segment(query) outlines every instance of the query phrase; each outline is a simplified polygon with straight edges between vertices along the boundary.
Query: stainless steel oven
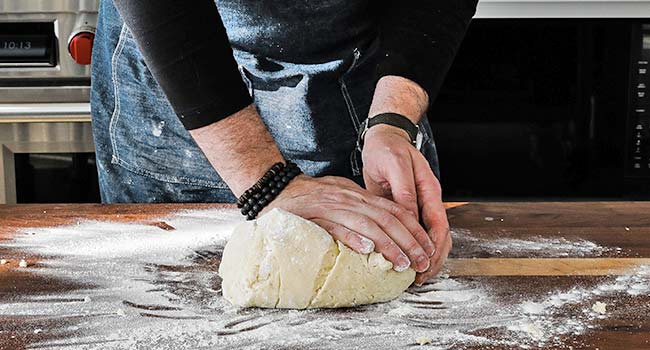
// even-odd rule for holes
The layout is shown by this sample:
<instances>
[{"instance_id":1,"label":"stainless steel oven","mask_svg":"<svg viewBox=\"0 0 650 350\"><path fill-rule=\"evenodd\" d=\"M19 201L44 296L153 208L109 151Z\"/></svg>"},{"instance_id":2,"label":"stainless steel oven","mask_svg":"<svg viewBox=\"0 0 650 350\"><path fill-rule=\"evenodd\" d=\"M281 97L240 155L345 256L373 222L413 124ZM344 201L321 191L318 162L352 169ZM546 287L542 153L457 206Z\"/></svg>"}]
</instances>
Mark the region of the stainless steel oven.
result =
<instances>
[{"instance_id":1,"label":"stainless steel oven","mask_svg":"<svg viewBox=\"0 0 650 350\"><path fill-rule=\"evenodd\" d=\"M98 201L93 155L94 149L90 124L90 61L99 0L0 0L0 203L9 203L35 201ZM39 193L50 193L43 197Z\"/></svg>"}]
</instances>

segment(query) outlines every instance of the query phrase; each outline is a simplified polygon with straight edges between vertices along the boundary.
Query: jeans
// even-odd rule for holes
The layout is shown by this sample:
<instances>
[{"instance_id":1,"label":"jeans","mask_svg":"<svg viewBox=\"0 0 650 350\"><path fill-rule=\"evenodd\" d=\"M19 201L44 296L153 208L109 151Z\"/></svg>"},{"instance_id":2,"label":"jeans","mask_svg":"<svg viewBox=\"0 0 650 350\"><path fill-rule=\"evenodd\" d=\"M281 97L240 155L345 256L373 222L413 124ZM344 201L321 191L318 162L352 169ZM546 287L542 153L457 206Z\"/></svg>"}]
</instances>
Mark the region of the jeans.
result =
<instances>
[{"instance_id":1,"label":"jeans","mask_svg":"<svg viewBox=\"0 0 650 350\"><path fill-rule=\"evenodd\" d=\"M102 1L98 26L93 50L91 104L101 196L104 203L141 202L233 202L235 197L178 119L165 96L149 71L135 42L111 1ZM361 40L354 49L335 54L338 58L319 63L300 64L277 60L239 49L233 49L242 78L246 82L256 107L285 158L295 161L305 173L312 176L336 175L346 177L362 184L361 155L355 148L360 126L367 116L376 83L374 70L378 57L378 37ZM437 175L439 169L434 141L427 121L424 117L420 125L425 134L422 151ZM251 135L249 142L255 142L255 135Z\"/></svg>"}]
</instances>

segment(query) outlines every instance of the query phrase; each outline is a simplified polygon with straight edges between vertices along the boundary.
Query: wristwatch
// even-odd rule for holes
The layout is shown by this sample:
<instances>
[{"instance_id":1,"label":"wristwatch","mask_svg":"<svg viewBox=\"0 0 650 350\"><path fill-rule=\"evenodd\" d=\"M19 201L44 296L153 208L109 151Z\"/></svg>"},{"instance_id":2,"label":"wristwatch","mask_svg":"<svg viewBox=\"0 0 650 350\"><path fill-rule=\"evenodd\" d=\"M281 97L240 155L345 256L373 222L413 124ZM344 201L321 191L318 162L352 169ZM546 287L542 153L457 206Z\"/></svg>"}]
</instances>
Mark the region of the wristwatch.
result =
<instances>
[{"instance_id":1,"label":"wristwatch","mask_svg":"<svg viewBox=\"0 0 650 350\"><path fill-rule=\"evenodd\" d=\"M411 122L411 120L397 113L382 113L371 118L367 118L362 125L361 131L357 140L357 148L361 151L363 147L364 139L365 135L370 128L376 125L385 124L399 128L407 132L411 142L415 148L420 151L423 139L423 134L418 125Z\"/></svg>"}]
</instances>

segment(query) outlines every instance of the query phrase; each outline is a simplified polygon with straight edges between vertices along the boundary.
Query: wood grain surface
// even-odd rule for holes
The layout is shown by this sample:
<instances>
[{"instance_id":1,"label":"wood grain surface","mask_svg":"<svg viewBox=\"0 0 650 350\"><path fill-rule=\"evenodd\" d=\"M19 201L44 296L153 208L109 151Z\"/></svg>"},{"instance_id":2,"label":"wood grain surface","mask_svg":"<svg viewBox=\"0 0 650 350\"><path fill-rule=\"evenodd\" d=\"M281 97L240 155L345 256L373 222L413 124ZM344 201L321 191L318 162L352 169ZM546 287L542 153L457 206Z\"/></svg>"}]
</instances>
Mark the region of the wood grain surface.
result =
<instances>
[{"instance_id":1,"label":"wood grain surface","mask_svg":"<svg viewBox=\"0 0 650 350\"><path fill-rule=\"evenodd\" d=\"M650 265L650 258L493 258L459 259L452 259L447 262L450 276L601 276L622 275L633 269Z\"/></svg>"},{"instance_id":2,"label":"wood grain surface","mask_svg":"<svg viewBox=\"0 0 650 350\"><path fill-rule=\"evenodd\" d=\"M449 219L455 233L455 245L447 265L449 275L490 283L495 296L506 300L514 296L539 296L561 287L592 286L603 276L625 274L637 267L650 265L650 202L473 202L447 204ZM163 230L173 230L160 219L180 210L231 208L225 204L134 204L112 205L82 204L60 204L54 205L0 205L0 256L18 256L22 253L2 246L2 241L10 242L17 231L32 228L65 225L88 219L107 221L133 222L156 226ZM644 297L633 302L626 312L617 313L611 318L600 320L594 329L567 340L566 346L540 346L546 348L650 349L650 298ZM17 260L0 266L0 306L24 293L43 294L83 288L74 281L51 279L31 271L17 268ZM596 255L562 255L560 251L510 250L487 249L475 242L511 242L543 239L590 241L604 248ZM29 332L37 321L9 317L0 312L0 349L24 349L48 336ZM24 255L32 267L38 267L47 257ZM50 327L74 323L72 318L44 322ZM478 331L476 335L489 336L489 331ZM463 236L464 231L471 232L471 240ZM489 346L490 349L509 348Z\"/></svg>"}]
</instances>

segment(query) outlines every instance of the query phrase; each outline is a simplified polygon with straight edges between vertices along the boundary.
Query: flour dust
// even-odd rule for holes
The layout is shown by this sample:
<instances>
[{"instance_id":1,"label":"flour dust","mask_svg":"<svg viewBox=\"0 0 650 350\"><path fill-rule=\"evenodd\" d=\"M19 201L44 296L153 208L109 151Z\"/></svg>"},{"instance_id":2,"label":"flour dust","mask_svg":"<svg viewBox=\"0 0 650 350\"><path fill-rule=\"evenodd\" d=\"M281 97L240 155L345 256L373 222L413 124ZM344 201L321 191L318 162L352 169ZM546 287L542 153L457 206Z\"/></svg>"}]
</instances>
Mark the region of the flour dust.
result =
<instances>
[{"instance_id":1,"label":"flour dust","mask_svg":"<svg viewBox=\"0 0 650 350\"><path fill-rule=\"evenodd\" d=\"M591 241L583 239L571 239L563 237L548 237L534 236L527 239L514 238L510 237L485 237L473 234L470 230L464 229L452 229L452 236L454 240L454 245L463 247L464 254L468 255L474 253L486 253L495 256L503 255L525 257L598 257L613 250L614 254L620 252L621 248L611 248L601 246Z\"/></svg>"},{"instance_id":2,"label":"flour dust","mask_svg":"<svg viewBox=\"0 0 650 350\"><path fill-rule=\"evenodd\" d=\"M30 344L30 348L65 349L194 349L236 348L247 349L324 349L391 348L412 347L426 338L426 349L459 349L472 347L543 348L548 345L568 349L573 337L589 332L600 320L608 317L614 299L647 297L650 293L650 267L643 267L624 276L603 278L591 286L557 289L533 298L527 296L506 300L496 292L502 283L476 278L439 278L419 287L412 287L398 299L388 303L339 310L272 310L235 308L222 298L217 270L223 247L235 225L242 220L234 210L185 211L162 219L166 225L153 225L87 221L68 226L24 230L14 241L1 243L0 247L45 257L41 265L26 268L54 281L68 281L89 287L54 293L26 293L0 301L0 315L14 319L67 320L57 327L20 330L31 334L48 335ZM603 314L591 308L597 302L607 303L607 312ZM558 244L581 248L587 245L582 241L577 245L567 240ZM471 241L465 243L489 246L489 242ZM22 256L3 257L14 261ZM8 331L6 323L0 331Z\"/></svg>"}]
</instances>

